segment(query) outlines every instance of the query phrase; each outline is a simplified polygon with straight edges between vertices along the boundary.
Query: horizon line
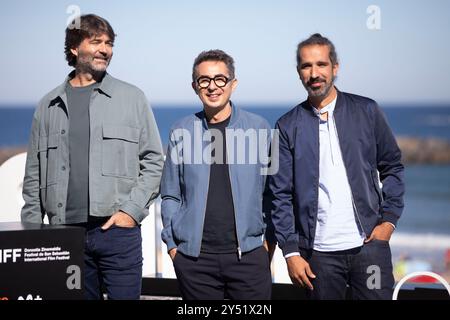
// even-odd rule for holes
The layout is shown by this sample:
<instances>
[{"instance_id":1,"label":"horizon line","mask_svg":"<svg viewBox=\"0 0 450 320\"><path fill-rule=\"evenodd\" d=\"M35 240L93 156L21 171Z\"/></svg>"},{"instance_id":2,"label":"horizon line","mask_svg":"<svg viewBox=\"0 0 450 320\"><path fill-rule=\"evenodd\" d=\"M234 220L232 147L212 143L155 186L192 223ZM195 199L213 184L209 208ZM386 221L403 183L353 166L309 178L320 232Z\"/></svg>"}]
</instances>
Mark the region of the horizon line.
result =
<instances>
[{"instance_id":1,"label":"horizon line","mask_svg":"<svg viewBox=\"0 0 450 320\"><path fill-rule=\"evenodd\" d=\"M450 108L450 102L404 102L381 102L377 101L378 105L383 108L393 108L397 107L406 108L410 107L415 108L433 107ZM243 101L236 104L243 107L252 108L292 108L302 102L247 102ZM187 108L185 109L194 108L199 108L202 103L182 102L150 102L150 106L154 109L169 108ZM12 103L4 102L0 102L0 109L31 109L37 106L38 102L33 103L27 102L18 102Z\"/></svg>"}]
</instances>

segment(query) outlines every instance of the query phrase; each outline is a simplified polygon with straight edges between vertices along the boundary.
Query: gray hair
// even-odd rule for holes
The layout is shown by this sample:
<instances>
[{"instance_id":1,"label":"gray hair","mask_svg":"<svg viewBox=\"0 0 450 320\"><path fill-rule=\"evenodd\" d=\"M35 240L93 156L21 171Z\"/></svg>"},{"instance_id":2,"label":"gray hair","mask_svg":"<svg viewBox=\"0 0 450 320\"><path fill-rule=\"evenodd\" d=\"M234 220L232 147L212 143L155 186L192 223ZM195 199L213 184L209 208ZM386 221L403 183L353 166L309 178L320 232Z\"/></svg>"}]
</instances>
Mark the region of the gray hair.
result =
<instances>
[{"instance_id":1,"label":"gray hair","mask_svg":"<svg viewBox=\"0 0 450 320\"><path fill-rule=\"evenodd\" d=\"M234 79L235 75L234 59L229 55L223 51L218 49L210 50L201 52L196 58L193 65L192 72L192 81L195 82L196 80L196 67L201 63L207 61L219 61L225 63L227 67L229 73L230 79Z\"/></svg>"}]
</instances>

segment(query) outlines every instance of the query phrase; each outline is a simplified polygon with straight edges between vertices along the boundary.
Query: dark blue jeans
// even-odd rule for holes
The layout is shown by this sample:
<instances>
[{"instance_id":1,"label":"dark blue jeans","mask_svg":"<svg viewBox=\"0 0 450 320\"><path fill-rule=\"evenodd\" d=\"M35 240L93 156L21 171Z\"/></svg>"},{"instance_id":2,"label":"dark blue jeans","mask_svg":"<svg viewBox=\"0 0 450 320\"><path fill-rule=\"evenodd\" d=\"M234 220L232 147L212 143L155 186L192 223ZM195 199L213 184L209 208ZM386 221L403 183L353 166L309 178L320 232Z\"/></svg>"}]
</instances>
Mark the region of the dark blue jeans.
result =
<instances>
[{"instance_id":1,"label":"dark blue jeans","mask_svg":"<svg viewBox=\"0 0 450 320\"><path fill-rule=\"evenodd\" d=\"M105 288L108 299L140 299L142 278L142 244L141 231L139 226L128 228L113 226L107 230L103 231L100 225L91 228L87 228L86 234L85 255L85 293L86 299L103 299L102 287Z\"/></svg>"},{"instance_id":2,"label":"dark blue jeans","mask_svg":"<svg viewBox=\"0 0 450 320\"><path fill-rule=\"evenodd\" d=\"M311 281L315 290L307 290L307 294L311 299L328 300L346 299L347 284L351 290L351 294L352 299L377 299L388 300L392 299L394 282L390 247L388 241L374 240L360 247L348 250L332 252L322 252L311 250L308 251L300 249L301 255L308 261L313 272L317 277Z\"/></svg>"}]
</instances>

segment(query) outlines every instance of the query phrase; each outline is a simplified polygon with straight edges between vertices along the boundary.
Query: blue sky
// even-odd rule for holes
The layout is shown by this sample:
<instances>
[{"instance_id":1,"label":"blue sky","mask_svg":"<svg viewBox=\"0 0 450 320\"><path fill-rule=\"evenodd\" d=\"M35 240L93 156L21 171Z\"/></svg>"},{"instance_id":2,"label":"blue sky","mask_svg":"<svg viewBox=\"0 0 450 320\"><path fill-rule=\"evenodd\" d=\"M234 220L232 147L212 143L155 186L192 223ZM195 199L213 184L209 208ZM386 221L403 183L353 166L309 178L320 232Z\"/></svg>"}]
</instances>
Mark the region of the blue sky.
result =
<instances>
[{"instance_id":1,"label":"blue sky","mask_svg":"<svg viewBox=\"0 0 450 320\"><path fill-rule=\"evenodd\" d=\"M450 18L450 1L405 1L350 0L344 1L270 1L266 0L234 1L103 1L58 1L44 0L38 1L1 1L0 22L0 67L3 75L0 81L0 104L34 104L48 91L59 84L70 70L63 57L64 31L70 13L66 12L69 5L78 5L83 13L95 13L109 20L117 34L114 55L109 71L112 75L138 86L145 92L152 104L199 104L190 86L191 69L194 58L202 50L220 48L232 55L236 62L236 75L240 82L232 100L241 102L270 105L295 104L307 96L299 80L295 68L295 50L297 43L317 31L328 37L335 43L340 60L340 71L337 82L338 89L371 97L385 104L422 104L439 103L450 104ZM365 11L371 4L380 7L381 30L370 30L365 22L372 16Z\"/></svg>"}]
</instances>

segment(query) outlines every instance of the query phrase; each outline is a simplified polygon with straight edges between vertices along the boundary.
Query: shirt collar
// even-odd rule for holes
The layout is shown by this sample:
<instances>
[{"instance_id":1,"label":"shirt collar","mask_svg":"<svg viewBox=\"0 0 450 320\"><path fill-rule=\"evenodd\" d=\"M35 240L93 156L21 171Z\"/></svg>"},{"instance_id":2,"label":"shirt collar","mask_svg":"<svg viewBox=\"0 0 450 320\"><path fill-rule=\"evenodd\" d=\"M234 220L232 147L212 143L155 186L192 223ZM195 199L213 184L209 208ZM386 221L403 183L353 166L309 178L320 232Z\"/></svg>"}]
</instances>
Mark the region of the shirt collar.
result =
<instances>
[{"instance_id":1,"label":"shirt collar","mask_svg":"<svg viewBox=\"0 0 450 320\"><path fill-rule=\"evenodd\" d=\"M99 92L104 94L109 97L111 97L113 90L113 77L111 76L106 72L103 78L98 87L93 90L98 90ZM55 90L54 95L52 98L54 99L58 97L62 97L65 93L66 87L68 83L75 75L75 70L73 70L66 78L63 84L62 84Z\"/></svg>"},{"instance_id":2,"label":"shirt collar","mask_svg":"<svg viewBox=\"0 0 450 320\"><path fill-rule=\"evenodd\" d=\"M320 119L320 114L323 114L328 112L329 116L333 114L336 104L337 99L337 95L330 103L321 109L320 110L311 105L314 112L316 116L318 116Z\"/></svg>"}]
</instances>

